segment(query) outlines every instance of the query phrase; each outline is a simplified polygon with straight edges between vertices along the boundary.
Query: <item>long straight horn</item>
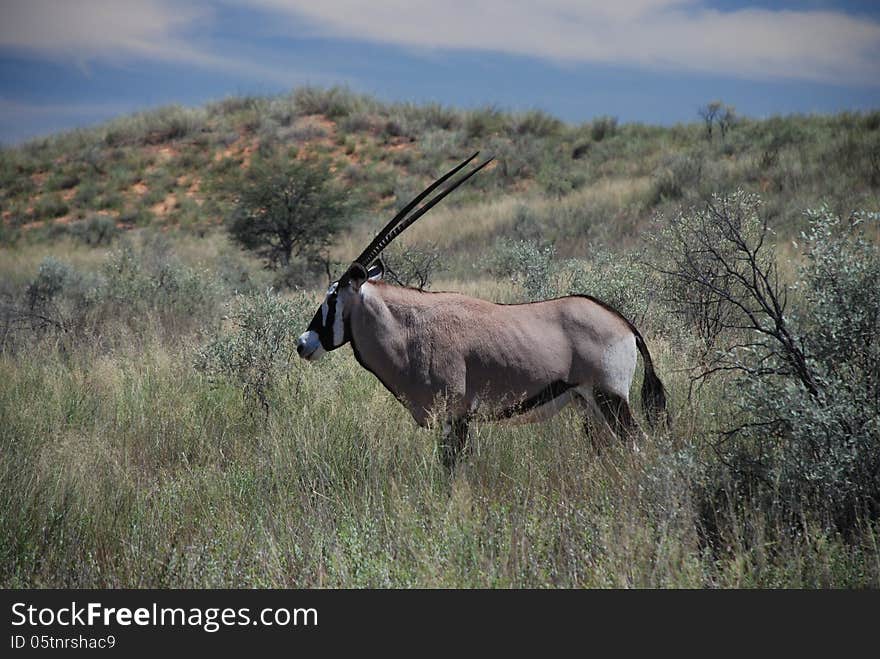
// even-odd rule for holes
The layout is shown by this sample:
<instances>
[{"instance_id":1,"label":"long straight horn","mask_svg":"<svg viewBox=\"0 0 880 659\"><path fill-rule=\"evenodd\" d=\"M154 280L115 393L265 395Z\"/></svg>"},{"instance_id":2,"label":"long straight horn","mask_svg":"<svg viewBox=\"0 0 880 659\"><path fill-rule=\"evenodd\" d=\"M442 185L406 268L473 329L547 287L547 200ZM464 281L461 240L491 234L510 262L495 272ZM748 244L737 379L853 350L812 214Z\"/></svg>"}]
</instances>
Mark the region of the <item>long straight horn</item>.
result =
<instances>
[{"instance_id":1,"label":"long straight horn","mask_svg":"<svg viewBox=\"0 0 880 659\"><path fill-rule=\"evenodd\" d=\"M439 186L477 157L478 151L438 179L411 201L388 222L359 256L352 262L367 267L382 249L375 249L389 232L414 208Z\"/></svg>"},{"instance_id":2,"label":"long straight horn","mask_svg":"<svg viewBox=\"0 0 880 659\"><path fill-rule=\"evenodd\" d=\"M447 188L436 196L401 223L388 232L376 245L376 252L372 255L370 260L374 258L398 236L417 220L443 199L447 195L491 162L494 158L489 158L481 164L453 183Z\"/></svg>"}]
</instances>

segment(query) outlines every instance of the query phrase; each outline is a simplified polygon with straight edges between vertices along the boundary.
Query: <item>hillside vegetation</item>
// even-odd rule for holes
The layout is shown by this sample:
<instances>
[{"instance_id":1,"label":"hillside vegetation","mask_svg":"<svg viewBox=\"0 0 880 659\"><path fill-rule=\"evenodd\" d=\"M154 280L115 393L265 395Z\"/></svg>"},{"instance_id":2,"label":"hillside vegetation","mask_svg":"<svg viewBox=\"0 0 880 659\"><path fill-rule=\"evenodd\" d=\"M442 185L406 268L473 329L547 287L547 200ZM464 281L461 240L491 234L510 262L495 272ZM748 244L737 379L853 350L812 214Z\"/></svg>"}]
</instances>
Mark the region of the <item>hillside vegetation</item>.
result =
<instances>
[{"instance_id":1,"label":"hillside vegetation","mask_svg":"<svg viewBox=\"0 0 880 659\"><path fill-rule=\"evenodd\" d=\"M342 89L303 88L276 98L231 98L199 109L167 108L2 150L0 172L0 584L6 587L634 586L741 587L880 587L880 214L880 113L736 120L709 133L704 122L668 127L622 124L607 116L573 127L543 113L386 104ZM477 149L497 160L424 218L388 254L399 280L509 303L584 292L606 300L632 319L645 337L669 395L670 424L649 432L636 453L616 442L600 453L574 407L542 425L512 426L476 421L466 458L449 474L438 459L439 429L418 430L400 404L344 348L311 365L297 359L293 343L314 312L328 278L354 256L384 221L434 178ZM318 265L305 261L270 270L227 237L243 190L261 173L293 161L319 163L358 211L337 232ZM640 411L638 368L633 407Z\"/></svg>"},{"instance_id":2,"label":"hillside vegetation","mask_svg":"<svg viewBox=\"0 0 880 659\"><path fill-rule=\"evenodd\" d=\"M101 230L153 226L178 228L198 233L224 221L239 188L241 174L256 160L274 161L310 157L327 159L340 182L359 195L367 212L382 212L408 199L448 165L478 149L498 160L492 175L479 177L445 206L474 207L452 232L440 210L417 230L457 251L498 232L564 244L563 255L580 255L594 241L631 243L657 211L739 188L762 194L772 226L797 231L803 226L802 210L824 202L841 215L856 207L876 211L880 171L880 112L826 116L791 116L761 120L739 119L724 132L707 133L704 122L666 128L639 124L618 125L613 117L600 117L580 125L568 125L540 111L512 114L489 108L464 111L439 106L387 105L342 89L301 88L288 96L269 98L231 98L197 109L170 107L118 119L94 129L71 132L3 150L0 165L3 244L69 235L100 241Z\"/></svg>"}]
</instances>

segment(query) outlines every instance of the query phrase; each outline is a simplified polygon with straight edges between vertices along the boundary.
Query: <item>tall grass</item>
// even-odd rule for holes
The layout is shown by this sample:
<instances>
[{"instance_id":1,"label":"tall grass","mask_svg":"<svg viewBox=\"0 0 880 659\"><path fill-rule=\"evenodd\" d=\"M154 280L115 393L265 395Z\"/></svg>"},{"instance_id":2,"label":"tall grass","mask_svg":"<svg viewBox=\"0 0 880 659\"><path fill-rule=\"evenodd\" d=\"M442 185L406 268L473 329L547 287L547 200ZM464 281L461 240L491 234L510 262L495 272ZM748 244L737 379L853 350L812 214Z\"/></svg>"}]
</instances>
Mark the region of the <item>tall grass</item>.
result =
<instances>
[{"instance_id":1,"label":"tall grass","mask_svg":"<svg viewBox=\"0 0 880 659\"><path fill-rule=\"evenodd\" d=\"M650 434L637 455L619 445L597 457L574 408L541 425L511 426L480 422L474 424L469 454L450 476L436 455L440 429L418 430L400 404L342 348L314 365L295 360L277 375L270 395L271 415L258 414L234 380L210 379L191 367L204 330L171 318L175 312L157 299L131 308L121 300L116 312L121 320L136 311L141 321L101 325L117 340L64 342L47 335L0 357L0 582L3 586L74 587L591 587L880 586L876 527L869 524L847 539L807 520L797 534L780 534L772 517L735 499L708 511L700 494L710 486L715 455L706 441L721 416L730 412L723 383L711 383L688 398L689 345L645 331L658 369L670 392L673 432ZM491 289L470 281L465 291L513 301L524 295L515 283L493 280ZM71 243L63 254L81 269L105 267L95 251ZM709 542L705 531L708 519L725 520L720 541ZM184 241L176 256L186 264L204 255ZM36 257L23 257L9 267L34 275ZM148 263L154 253L141 247L133 253ZM459 288L451 281L437 283L437 288ZM208 270L204 276L221 283L224 279Z\"/></svg>"}]
</instances>

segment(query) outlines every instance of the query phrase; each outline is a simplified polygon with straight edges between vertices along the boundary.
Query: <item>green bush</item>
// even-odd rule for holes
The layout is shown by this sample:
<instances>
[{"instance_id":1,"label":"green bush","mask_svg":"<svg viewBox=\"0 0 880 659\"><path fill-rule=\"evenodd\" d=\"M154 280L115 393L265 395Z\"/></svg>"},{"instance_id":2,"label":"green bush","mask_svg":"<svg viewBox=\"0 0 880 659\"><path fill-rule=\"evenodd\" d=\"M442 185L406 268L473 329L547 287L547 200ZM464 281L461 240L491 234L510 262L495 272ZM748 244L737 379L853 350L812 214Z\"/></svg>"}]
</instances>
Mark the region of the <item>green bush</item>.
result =
<instances>
[{"instance_id":1,"label":"green bush","mask_svg":"<svg viewBox=\"0 0 880 659\"><path fill-rule=\"evenodd\" d=\"M556 249L551 245L521 240L500 239L496 244L489 265L490 272L497 276L509 279L521 288L526 301L534 301L556 297L566 286L560 264L556 259Z\"/></svg>"},{"instance_id":2,"label":"green bush","mask_svg":"<svg viewBox=\"0 0 880 659\"><path fill-rule=\"evenodd\" d=\"M441 256L437 245L420 246L416 245L403 245L395 243L385 250L382 257L385 264L385 279L395 282L399 285L413 287L426 291L430 286L431 280L441 266Z\"/></svg>"},{"instance_id":3,"label":"green bush","mask_svg":"<svg viewBox=\"0 0 880 659\"><path fill-rule=\"evenodd\" d=\"M293 94L293 104L298 115L320 114L334 120L338 120L345 117L354 112L372 108L376 103L367 97L358 95L347 88L338 86L327 89L322 89L312 86L297 88Z\"/></svg>"},{"instance_id":4,"label":"green bush","mask_svg":"<svg viewBox=\"0 0 880 659\"><path fill-rule=\"evenodd\" d=\"M592 247L588 261L571 260L565 265L571 273L566 292L570 294L586 294L601 300L617 310L640 328L646 324L651 306L655 303L656 281L649 268L637 254L617 252L599 247ZM671 329L663 311L657 310L650 317L654 330L662 328L669 334Z\"/></svg>"},{"instance_id":5,"label":"green bush","mask_svg":"<svg viewBox=\"0 0 880 659\"><path fill-rule=\"evenodd\" d=\"M93 275L79 272L69 264L50 256L42 260L35 278L26 286L21 304L8 306L6 310L13 320L14 335L5 337L5 347L14 349L27 347L33 337L39 338L47 334L64 335L80 335L87 324L88 318L99 298L100 280Z\"/></svg>"},{"instance_id":6,"label":"green bush","mask_svg":"<svg viewBox=\"0 0 880 659\"><path fill-rule=\"evenodd\" d=\"M45 258L41 263L36 276L26 289L26 296L29 308L34 309L45 306L53 301L77 275L74 269L70 265L50 256Z\"/></svg>"},{"instance_id":7,"label":"green bush","mask_svg":"<svg viewBox=\"0 0 880 659\"><path fill-rule=\"evenodd\" d=\"M67 190L76 187L80 182L80 177L78 174L71 172L64 172L62 171L55 174L46 181L46 188L49 190Z\"/></svg>"},{"instance_id":8,"label":"green bush","mask_svg":"<svg viewBox=\"0 0 880 659\"><path fill-rule=\"evenodd\" d=\"M172 316L189 323L200 323L211 316L217 302L218 290L212 279L201 272L179 262L161 238L148 241L138 253L130 243L124 243L110 254L102 269L105 281L102 293L103 300L127 311L126 315L134 317L138 311L155 310L167 316Z\"/></svg>"},{"instance_id":9,"label":"green bush","mask_svg":"<svg viewBox=\"0 0 880 659\"><path fill-rule=\"evenodd\" d=\"M483 139L499 133L505 128L507 117L498 108L491 106L481 108L472 110L467 113L464 125L464 131L468 138L472 140L477 139Z\"/></svg>"},{"instance_id":10,"label":"green bush","mask_svg":"<svg viewBox=\"0 0 880 659\"><path fill-rule=\"evenodd\" d=\"M174 105L133 115L115 120L107 126L104 141L107 146L114 147L138 144L145 145L161 144L186 137L204 128L204 111L189 109Z\"/></svg>"},{"instance_id":11,"label":"green bush","mask_svg":"<svg viewBox=\"0 0 880 659\"><path fill-rule=\"evenodd\" d=\"M313 305L304 294L291 301L283 299L269 289L261 293L238 296L229 306L228 319L232 325L231 331L221 331L198 349L194 361L195 368L208 376L213 382L230 381L240 388L246 396L260 406L265 414L269 414L272 389L283 374L289 371L297 336L306 323L309 311Z\"/></svg>"},{"instance_id":12,"label":"green bush","mask_svg":"<svg viewBox=\"0 0 880 659\"><path fill-rule=\"evenodd\" d=\"M561 158L551 156L545 159L541 165L537 175L537 181L548 195L555 197L562 197L583 186L586 182L586 176L581 172L564 167L561 163Z\"/></svg>"},{"instance_id":13,"label":"green bush","mask_svg":"<svg viewBox=\"0 0 880 659\"><path fill-rule=\"evenodd\" d=\"M534 110L521 115L513 117L512 128L513 132L518 135L528 135L538 138L546 138L556 136L562 132L564 125L559 119L539 110Z\"/></svg>"},{"instance_id":14,"label":"green bush","mask_svg":"<svg viewBox=\"0 0 880 659\"><path fill-rule=\"evenodd\" d=\"M594 119L590 125L590 132L593 142L599 142L607 138L612 137L617 134L618 128L618 121L616 117L606 116L601 116Z\"/></svg>"},{"instance_id":15,"label":"green bush","mask_svg":"<svg viewBox=\"0 0 880 659\"><path fill-rule=\"evenodd\" d=\"M703 176L704 159L700 154L688 153L667 157L655 175L655 180L651 200L652 204L656 205L664 201L681 199L689 195L694 196L694 192L699 192Z\"/></svg>"},{"instance_id":16,"label":"green bush","mask_svg":"<svg viewBox=\"0 0 880 659\"><path fill-rule=\"evenodd\" d=\"M41 197L34 207L34 218L40 220L49 220L66 215L70 212L70 206L61 197L53 194L54 195L45 195Z\"/></svg>"},{"instance_id":17,"label":"green bush","mask_svg":"<svg viewBox=\"0 0 880 659\"><path fill-rule=\"evenodd\" d=\"M730 400L739 408L738 419L722 432L716 447L728 480L727 494L758 502L766 514L792 529L807 520L838 531L853 532L864 519L877 519L880 509L880 300L875 287L880 278L880 247L865 236L865 226L877 223L877 214L857 214L845 224L826 208L809 212L811 227L802 237L806 263L794 284L788 285L779 277L775 251L756 196L740 193L715 199L704 209L693 209L672 224L659 242L669 261L658 269L669 278L670 304L695 315L696 330L704 316L714 322L712 338L716 353L695 377L703 379L729 373Z\"/></svg>"},{"instance_id":18,"label":"green bush","mask_svg":"<svg viewBox=\"0 0 880 659\"><path fill-rule=\"evenodd\" d=\"M120 232L113 218L103 215L92 215L85 220L71 224L68 229L70 234L78 240L87 245L94 247L103 246L111 244Z\"/></svg>"},{"instance_id":19,"label":"green bush","mask_svg":"<svg viewBox=\"0 0 880 659\"><path fill-rule=\"evenodd\" d=\"M78 188L73 198L73 202L77 207L87 209L92 207L99 194L99 189L95 182L91 181L84 181Z\"/></svg>"},{"instance_id":20,"label":"green bush","mask_svg":"<svg viewBox=\"0 0 880 659\"><path fill-rule=\"evenodd\" d=\"M787 507L800 514L806 508L844 529L850 529L865 513L875 520L880 512L880 298L877 294L877 284L880 280L880 247L865 235L865 227L878 224L879 214L856 213L845 223L826 207L808 213L812 227L803 235L806 264L796 285L803 298L796 317L820 391L814 396L795 382L764 379L749 386L749 400L765 419L773 419L775 434L759 454L771 478L780 484L780 496Z\"/></svg>"},{"instance_id":21,"label":"green bush","mask_svg":"<svg viewBox=\"0 0 880 659\"><path fill-rule=\"evenodd\" d=\"M522 289L524 301L536 301L568 295L587 295L599 299L608 304L638 325L643 324L653 300L654 286L650 269L636 255L616 253L600 248L592 248L589 261L578 259L559 259L553 246L535 241L502 239L496 244L490 264L490 271L497 276L508 278ZM654 313L654 325L667 325L661 314Z\"/></svg>"},{"instance_id":22,"label":"green bush","mask_svg":"<svg viewBox=\"0 0 880 659\"><path fill-rule=\"evenodd\" d=\"M354 211L350 195L333 182L328 165L321 161L262 161L254 163L240 193L236 208L227 225L230 235L234 241L265 259L267 266L274 268L289 266L292 257L299 257L308 262L319 260L320 253L329 243L333 236L346 226Z\"/></svg>"}]
</instances>

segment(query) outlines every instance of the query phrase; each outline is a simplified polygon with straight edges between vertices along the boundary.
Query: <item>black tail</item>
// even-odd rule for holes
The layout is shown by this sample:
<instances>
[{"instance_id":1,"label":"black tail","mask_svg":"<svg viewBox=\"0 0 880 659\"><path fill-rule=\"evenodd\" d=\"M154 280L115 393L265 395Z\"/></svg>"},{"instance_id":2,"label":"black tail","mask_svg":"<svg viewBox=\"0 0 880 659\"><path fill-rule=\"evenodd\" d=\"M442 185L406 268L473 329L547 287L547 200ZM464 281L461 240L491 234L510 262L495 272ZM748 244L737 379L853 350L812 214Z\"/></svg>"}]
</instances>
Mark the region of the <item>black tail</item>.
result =
<instances>
[{"instance_id":1,"label":"black tail","mask_svg":"<svg viewBox=\"0 0 880 659\"><path fill-rule=\"evenodd\" d=\"M655 372L652 359L643 338L632 324L631 328L634 333L637 347L642 356L644 363L644 375L642 389L642 402L648 421L652 428L656 427L658 420L666 422L666 398L665 389L661 381Z\"/></svg>"}]
</instances>

